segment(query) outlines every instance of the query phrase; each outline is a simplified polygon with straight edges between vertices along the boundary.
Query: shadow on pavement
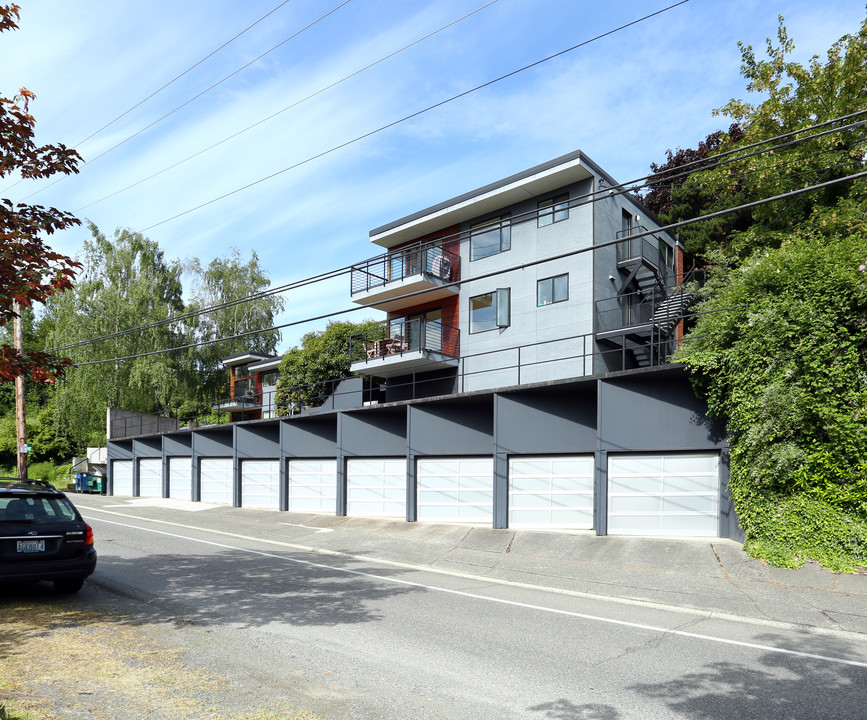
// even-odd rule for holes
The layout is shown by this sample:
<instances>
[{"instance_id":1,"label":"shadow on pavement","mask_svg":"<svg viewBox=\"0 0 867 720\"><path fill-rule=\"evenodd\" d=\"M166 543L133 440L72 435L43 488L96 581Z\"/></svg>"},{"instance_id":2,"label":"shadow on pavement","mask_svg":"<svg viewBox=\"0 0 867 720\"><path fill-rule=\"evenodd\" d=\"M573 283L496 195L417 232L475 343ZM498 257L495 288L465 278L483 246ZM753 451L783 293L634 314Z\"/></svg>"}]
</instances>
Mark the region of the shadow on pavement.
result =
<instances>
[{"instance_id":1,"label":"shadow on pavement","mask_svg":"<svg viewBox=\"0 0 867 720\"><path fill-rule=\"evenodd\" d=\"M864 689L867 682L867 668L773 652L764 652L758 659L758 668L731 662L715 662L668 682L635 684L631 689L664 703L675 714L697 720L718 720L733 718L749 718L803 720L854 718L864 712ZM754 638L756 643L822 656L865 662L864 656L858 653L856 643L839 638L802 634L795 638L768 633Z\"/></svg>"}]
</instances>

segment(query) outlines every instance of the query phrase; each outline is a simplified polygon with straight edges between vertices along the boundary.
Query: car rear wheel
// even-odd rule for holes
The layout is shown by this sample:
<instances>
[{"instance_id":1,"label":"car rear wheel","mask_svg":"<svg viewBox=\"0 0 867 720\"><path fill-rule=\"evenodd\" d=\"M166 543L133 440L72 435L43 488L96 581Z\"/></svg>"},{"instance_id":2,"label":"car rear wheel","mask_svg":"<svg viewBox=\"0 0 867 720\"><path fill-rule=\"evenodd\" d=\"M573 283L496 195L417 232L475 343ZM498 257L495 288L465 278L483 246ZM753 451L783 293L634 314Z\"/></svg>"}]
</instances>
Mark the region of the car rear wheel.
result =
<instances>
[{"instance_id":1,"label":"car rear wheel","mask_svg":"<svg viewBox=\"0 0 867 720\"><path fill-rule=\"evenodd\" d=\"M84 578L78 578L74 579L70 579L54 580L54 587L56 592L64 594L70 594L78 592L82 587L84 582Z\"/></svg>"}]
</instances>

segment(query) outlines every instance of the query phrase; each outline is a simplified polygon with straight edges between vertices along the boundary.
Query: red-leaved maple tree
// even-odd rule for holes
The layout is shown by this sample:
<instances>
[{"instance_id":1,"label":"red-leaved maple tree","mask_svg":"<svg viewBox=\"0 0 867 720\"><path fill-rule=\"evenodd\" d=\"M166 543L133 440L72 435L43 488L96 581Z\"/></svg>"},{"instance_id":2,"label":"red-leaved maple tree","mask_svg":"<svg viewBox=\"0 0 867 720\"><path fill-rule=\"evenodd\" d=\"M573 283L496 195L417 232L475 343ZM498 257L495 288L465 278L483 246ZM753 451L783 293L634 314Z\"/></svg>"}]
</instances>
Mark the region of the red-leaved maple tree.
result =
<instances>
[{"instance_id":1,"label":"red-leaved maple tree","mask_svg":"<svg viewBox=\"0 0 867 720\"><path fill-rule=\"evenodd\" d=\"M81 223L74 215L49 207L16 203L0 197L0 325L5 325L15 317L15 306L28 307L70 287L79 263L53 250L45 244L44 236ZM35 142L35 120L29 113L29 103L36 97L23 87L12 99L0 96L0 179L18 173L24 179L49 177L58 173L78 173L77 164L81 159L77 152L61 144L38 146ZM0 350L0 381L12 381L21 374L38 381L49 381L61 374L70 361L41 352L18 352L13 346L1 345ZM16 4L0 5L0 32L17 28L20 8Z\"/></svg>"}]
</instances>

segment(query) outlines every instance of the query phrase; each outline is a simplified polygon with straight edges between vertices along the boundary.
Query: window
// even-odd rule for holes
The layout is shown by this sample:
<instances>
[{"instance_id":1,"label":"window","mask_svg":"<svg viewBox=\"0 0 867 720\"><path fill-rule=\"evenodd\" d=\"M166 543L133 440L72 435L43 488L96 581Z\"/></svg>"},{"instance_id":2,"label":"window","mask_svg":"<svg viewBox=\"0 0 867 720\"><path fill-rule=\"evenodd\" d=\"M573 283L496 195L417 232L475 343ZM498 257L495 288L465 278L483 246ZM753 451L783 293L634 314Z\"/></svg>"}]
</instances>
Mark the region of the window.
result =
<instances>
[{"instance_id":1,"label":"window","mask_svg":"<svg viewBox=\"0 0 867 720\"><path fill-rule=\"evenodd\" d=\"M509 216L507 215L477 224L471 227L470 248L470 260L476 260L500 253L510 249L510 231Z\"/></svg>"},{"instance_id":2,"label":"window","mask_svg":"<svg viewBox=\"0 0 867 720\"><path fill-rule=\"evenodd\" d=\"M540 280L537 283L537 306L543 306L568 300L568 274L565 274Z\"/></svg>"},{"instance_id":3,"label":"window","mask_svg":"<svg viewBox=\"0 0 867 720\"><path fill-rule=\"evenodd\" d=\"M505 289L498 289L494 292L470 298L470 333L477 333L510 326L510 289Z\"/></svg>"},{"instance_id":4,"label":"window","mask_svg":"<svg viewBox=\"0 0 867 720\"><path fill-rule=\"evenodd\" d=\"M263 386L276 386L279 375L279 373L276 369L271 371L267 371L263 373L261 378L261 382Z\"/></svg>"},{"instance_id":5,"label":"window","mask_svg":"<svg viewBox=\"0 0 867 720\"><path fill-rule=\"evenodd\" d=\"M568 194L562 194L538 203L538 228L568 219L569 213Z\"/></svg>"}]
</instances>

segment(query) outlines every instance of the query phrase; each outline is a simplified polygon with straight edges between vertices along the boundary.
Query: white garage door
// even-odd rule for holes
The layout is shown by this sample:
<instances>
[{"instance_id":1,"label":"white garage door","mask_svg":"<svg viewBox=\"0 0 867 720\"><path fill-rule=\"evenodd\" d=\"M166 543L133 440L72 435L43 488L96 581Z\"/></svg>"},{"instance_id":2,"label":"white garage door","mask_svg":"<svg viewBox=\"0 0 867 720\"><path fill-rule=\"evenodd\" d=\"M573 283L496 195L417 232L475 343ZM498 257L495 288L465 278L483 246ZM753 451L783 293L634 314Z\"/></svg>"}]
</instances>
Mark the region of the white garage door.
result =
<instances>
[{"instance_id":1,"label":"white garage door","mask_svg":"<svg viewBox=\"0 0 867 720\"><path fill-rule=\"evenodd\" d=\"M158 458L139 459L139 496L144 497L162 497L162 460Z\"/></svg>"},{"instance_id":2,"label":"white garage door","mask_svg":"<svg viewBox=\"0 0 867 720\"><path fill-rule=\"evenodd\" d=\"M191 457L174 457L169 459L168 463L169 477L169 494L171 498L190 501L192 498L192 461Z\"/></svg>"},{"instance_id":3,"label":"white garage door","mask_svg":"<svg viewBox=\"0 0 867 720\"><path fill-rule=\"evenodd\" d=\"M347 463L347 514L351 516L406 518L406 459L349 459Z\"/></svg>"},{"instance_id":4,"label":"white garage door","mask_svg":"<svg viewBox=\"0 0 867 720\"><path fill-rule=\"evenodd\" d=\"M426 458L417 460L417 496L419 521L475 523L493 525L493 458L467 458L433 459Z\"/></svg>"},{"instance_id":5,"label":"white garage door","mask_svg":"<svg viewBox=\"0 0 867 720\"><path fill-rule=\"evenodd\" d=\"M509 459L509 496L508 527L513 528L593 529L594 481L594 456L513 457Z\"/></svg>"},{"instance_id":6,"label":"white garage door","mask_svg":"<svg viewBox=\"0 0 867 720\"><path fill-rule=\"evenodd\" d=\"M241 480L242 484L241 505L250 508L279 509L279 460L243 460L241 466Z\"/></svg>"},{"instance_id":7,"label":"white garage door","mask_svg":"<svg viewBox=\"0 0 867 720\"><path fill-rule=\"evenodd\" d=\"M327 514L336 515L337 465L335 459L289 459L288 464L288 507L289 511Z\"/></svg>"},{"instance_id":8,"label":"white garage door","mask_svg":"<svg viewBox=\"0 0 867 720\"><path fill-rule=\"evenodd\" d=\"M200 498L202 502L208 502L233 504L233 460L229 458L206 458L200 460L200 485L201 489Z\"/></svg>"},{"instance_id":9,"label":"white garage door","mask_svg":"<svg viewBox=\"0 0 867 720\"><path fill-rule=\"evenodd\" d=\"M113 460L111 465L112 473L112 495L126 495L131 496L133 493L133 464L132 460Z\"/></svg>"},{"instance_id":10,"label":"white garage door","mask_svg":"<svg viewBox=\"0 0 867 720\"><path fill-rule=\"evenodd\" d=\"M679 536L686 537L717 537L718 531L719 476L717 454L682 454L678 455L638 455L609 457L608 532L614 534Z\"/></svg>"}]
</instances>

